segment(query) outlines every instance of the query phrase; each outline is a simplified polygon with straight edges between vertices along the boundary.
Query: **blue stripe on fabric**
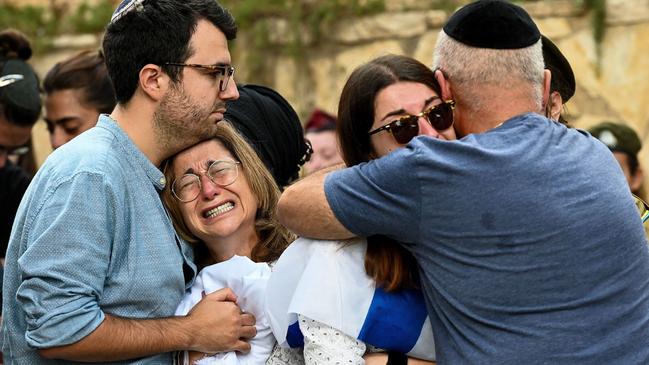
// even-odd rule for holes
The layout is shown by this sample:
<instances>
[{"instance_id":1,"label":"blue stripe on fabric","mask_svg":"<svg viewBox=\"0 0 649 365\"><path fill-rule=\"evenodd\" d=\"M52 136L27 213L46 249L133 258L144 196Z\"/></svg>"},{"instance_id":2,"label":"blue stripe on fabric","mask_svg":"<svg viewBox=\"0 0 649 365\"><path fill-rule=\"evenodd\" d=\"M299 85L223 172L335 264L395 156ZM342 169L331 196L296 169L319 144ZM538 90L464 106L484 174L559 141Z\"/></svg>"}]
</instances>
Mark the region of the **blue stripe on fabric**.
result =
<instances>
[{"instance_id":1,"label":"blue stripe on fabric","mask_svg":"<svg viewBox=\"0 0 649 365\"><path fill-rule=\"evenodd\" d=\"M427 312L422 292L418 290L403 290L389 293L380 288L376 288L367 316L359 334L358 339L366 343L388 350L392 350L406 353L410 351L416 344L427 316Z\"/></svg>"},{"instance_id":2,"label":"blue stripe on fabric","mask_svg":"<svg viewBox=\"0 0 649 365\"><path fill-rule=\"evenodd\" d=\"M295 322L288 327L286 338L287 342L291 348L299 348L304 347L304 338L299 328L299 323Z\"/></svg>"}]
</instances>

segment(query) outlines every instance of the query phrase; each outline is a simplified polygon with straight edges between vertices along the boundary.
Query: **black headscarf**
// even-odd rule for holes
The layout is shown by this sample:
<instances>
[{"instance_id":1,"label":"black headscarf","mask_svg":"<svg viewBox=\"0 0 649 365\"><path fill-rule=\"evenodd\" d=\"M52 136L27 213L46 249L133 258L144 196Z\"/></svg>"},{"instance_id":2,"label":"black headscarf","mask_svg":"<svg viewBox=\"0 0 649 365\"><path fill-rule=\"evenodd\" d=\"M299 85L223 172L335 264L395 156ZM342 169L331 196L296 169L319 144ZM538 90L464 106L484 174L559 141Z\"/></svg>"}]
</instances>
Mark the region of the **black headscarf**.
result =
<instances>
[{"instance_id":1,"label":"black headscarf","mask_svg":"<svg viewBox=\"0 0 649 365\"><path fill-rule=\"evenodd\" d=\"M225 117L248 141L272 174L280 188L285 186L298 177L300 166L305 163L310 155L310 147L305 140L302 125L296 112L286 100L277 92L264 86L248 84L238 86L240 98L228 103Z\"/></svg>"}]
</instances>

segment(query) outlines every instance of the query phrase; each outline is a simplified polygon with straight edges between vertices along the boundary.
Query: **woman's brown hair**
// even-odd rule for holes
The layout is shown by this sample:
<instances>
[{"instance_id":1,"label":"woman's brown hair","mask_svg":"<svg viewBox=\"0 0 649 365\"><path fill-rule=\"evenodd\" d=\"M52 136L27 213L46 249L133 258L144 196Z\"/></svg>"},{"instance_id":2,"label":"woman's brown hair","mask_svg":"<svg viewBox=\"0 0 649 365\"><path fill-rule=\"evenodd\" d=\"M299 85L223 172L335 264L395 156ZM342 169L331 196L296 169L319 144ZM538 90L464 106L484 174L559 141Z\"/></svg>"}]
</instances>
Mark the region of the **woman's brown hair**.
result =
<instances>
[{"instance_id":1,"label":"woman's brown hair","mask_svg":"<svg viewBox=\"0 0 649 365\"><path fill-rule=\"evenodd\" d=\"M258 204L255 220L255 228L259 241L252 250L251 259L256 262L268 262L277 260L286 247L294 240L295 236L277 221L275 213L280 191L273 177L253 149L227 121L220 121L213 139L220 142L241 164L241 169ZM193 235L185 223L180 210L181 202L174 198L171 192L171 187L175 178L172 167L174 156L163 163L165 176L169 184L164 190L162 196L163 201L170 213L175 229L182 238L194 246L196 261L199 268L215 263L202 241Z\"/></svg>"},{"instance_id":2,"label":"woman's brown hair","mask_svg":"<svg viewBox=\"0 0 649 365\"><path fill-rule=\"evenodd\" d=\"M80 90L82 94L81 104L94 109L101 113L108 114L112 112L116 104L116 100L112 83L109 77L103 56L100 51L83 51L65 60L58 63L48 71L43 81L43 88L46 94L51 94L57 91L68 90Z\"/></svg>"},{"instance_id":3,"label":"woman's brown hair","mask_svg":"<svg viewBox=\"0 0 649 365\"><path fill-rule=\"evenodd\" d=\"M349 167L376 158L368 133L374 123L375 100L378 93L387 87L398 82L406 81L424 84L441 96L441 89L432 70L420 62L410 57L397 55L385 55L377 58L356 68L349 77L342 91L338 109L337 135L344 160ZM398 243L386 236L369 236L365 261L365 270L384 290L391 291L403 288L411 288L418 287L418 267L413 256Z\"/></svg>"}]
</instances>

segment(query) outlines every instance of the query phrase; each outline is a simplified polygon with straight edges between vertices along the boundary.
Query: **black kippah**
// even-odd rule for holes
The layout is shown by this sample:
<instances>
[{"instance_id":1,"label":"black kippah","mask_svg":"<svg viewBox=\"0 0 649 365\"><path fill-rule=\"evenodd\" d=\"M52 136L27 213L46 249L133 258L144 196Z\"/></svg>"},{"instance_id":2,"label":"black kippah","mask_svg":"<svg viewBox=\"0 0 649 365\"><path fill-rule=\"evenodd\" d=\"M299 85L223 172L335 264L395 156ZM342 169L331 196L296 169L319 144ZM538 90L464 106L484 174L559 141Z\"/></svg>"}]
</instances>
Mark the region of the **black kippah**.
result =
<instances>
[{"instance_id":1,"label":"black kippah","mask_svg":"<svg viewBox=\"0 0 649 365\"><path fill-rule=\"evenodd\" d=\"M551 71L551 91L558 91L561 96L564 103L566 102L574 95L576 87L575 77L572 69L568 61L559 49L549 38L542 36L543 56L544 58L545 68Z\"/></svg>"},{"instance_id":2,"label":"black kippah","mask_svg":"<svg viewBox=\"0 0 649 365\"><path fill-rule=\"evenodd\" d=\"M443 29L446 34L459 42L472 47L496 49L515 49L524 48L532 45L540 39L540 33L536 25L524 9L507 1L495 0L479 0L461 8L452 15Z\"/></svg>"},{"instance_id":3,"label":"black kippah","mask_svg":"<svg viewBox=\"0 0 649 365\"><path fill-rule=\"evenodd\" d=\"M16 59L10 59L5 62L0 71L0 78L13 78L16 80L8 83L0 89L0 93L4 102L21 111L33 114L39 114L41 110L41 103L39 91L39 82L37 77L32 68L22 60Z\"/></svg>"},{"instance_id":4,"label":"black kippah","mask_svg":"<svg viewBox=\"0 0 649 365\"><path fill-rule=\"evenodd\" d=\"M303 129L299 117L289 103L277 92L264 86L248 84L238 86L240 97L236 100L228 103L225 117L244 137L250 143L266 166L271 172L280 188L287 185L298 176L300 165L304 163L303 158L307 152L308 147L305 141Z\"/></svg>"}]
</instances>

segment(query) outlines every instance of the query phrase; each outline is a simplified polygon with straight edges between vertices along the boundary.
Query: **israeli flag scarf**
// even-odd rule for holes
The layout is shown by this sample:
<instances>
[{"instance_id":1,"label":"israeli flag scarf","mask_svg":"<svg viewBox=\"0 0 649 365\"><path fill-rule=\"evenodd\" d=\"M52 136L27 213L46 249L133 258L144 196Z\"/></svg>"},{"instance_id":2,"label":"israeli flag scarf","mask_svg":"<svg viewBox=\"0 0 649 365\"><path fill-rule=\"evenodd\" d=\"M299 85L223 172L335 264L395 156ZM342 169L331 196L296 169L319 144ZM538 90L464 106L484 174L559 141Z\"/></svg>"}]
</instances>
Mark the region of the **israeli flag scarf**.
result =
<instances>
[{"instance_id":1,"label":"israeli flag scarf","mask_svg":"<svg viewBox=\"0 0 649 365\"><path fill-rule=\"evenodd\" d=\"M266 292L266 311L273 333L282 347L303 347L303 339L296 316L300 314L334 328L365 343L387 350L398 351L423 360L435 360L434 340L422 293L418 290L405 290L389 293L375 286L375 282L365 273L364 260L367 244L365 238L340 242L322 241L299 238L287 248L274 266Z\"/></svg>"}]
</instances>

